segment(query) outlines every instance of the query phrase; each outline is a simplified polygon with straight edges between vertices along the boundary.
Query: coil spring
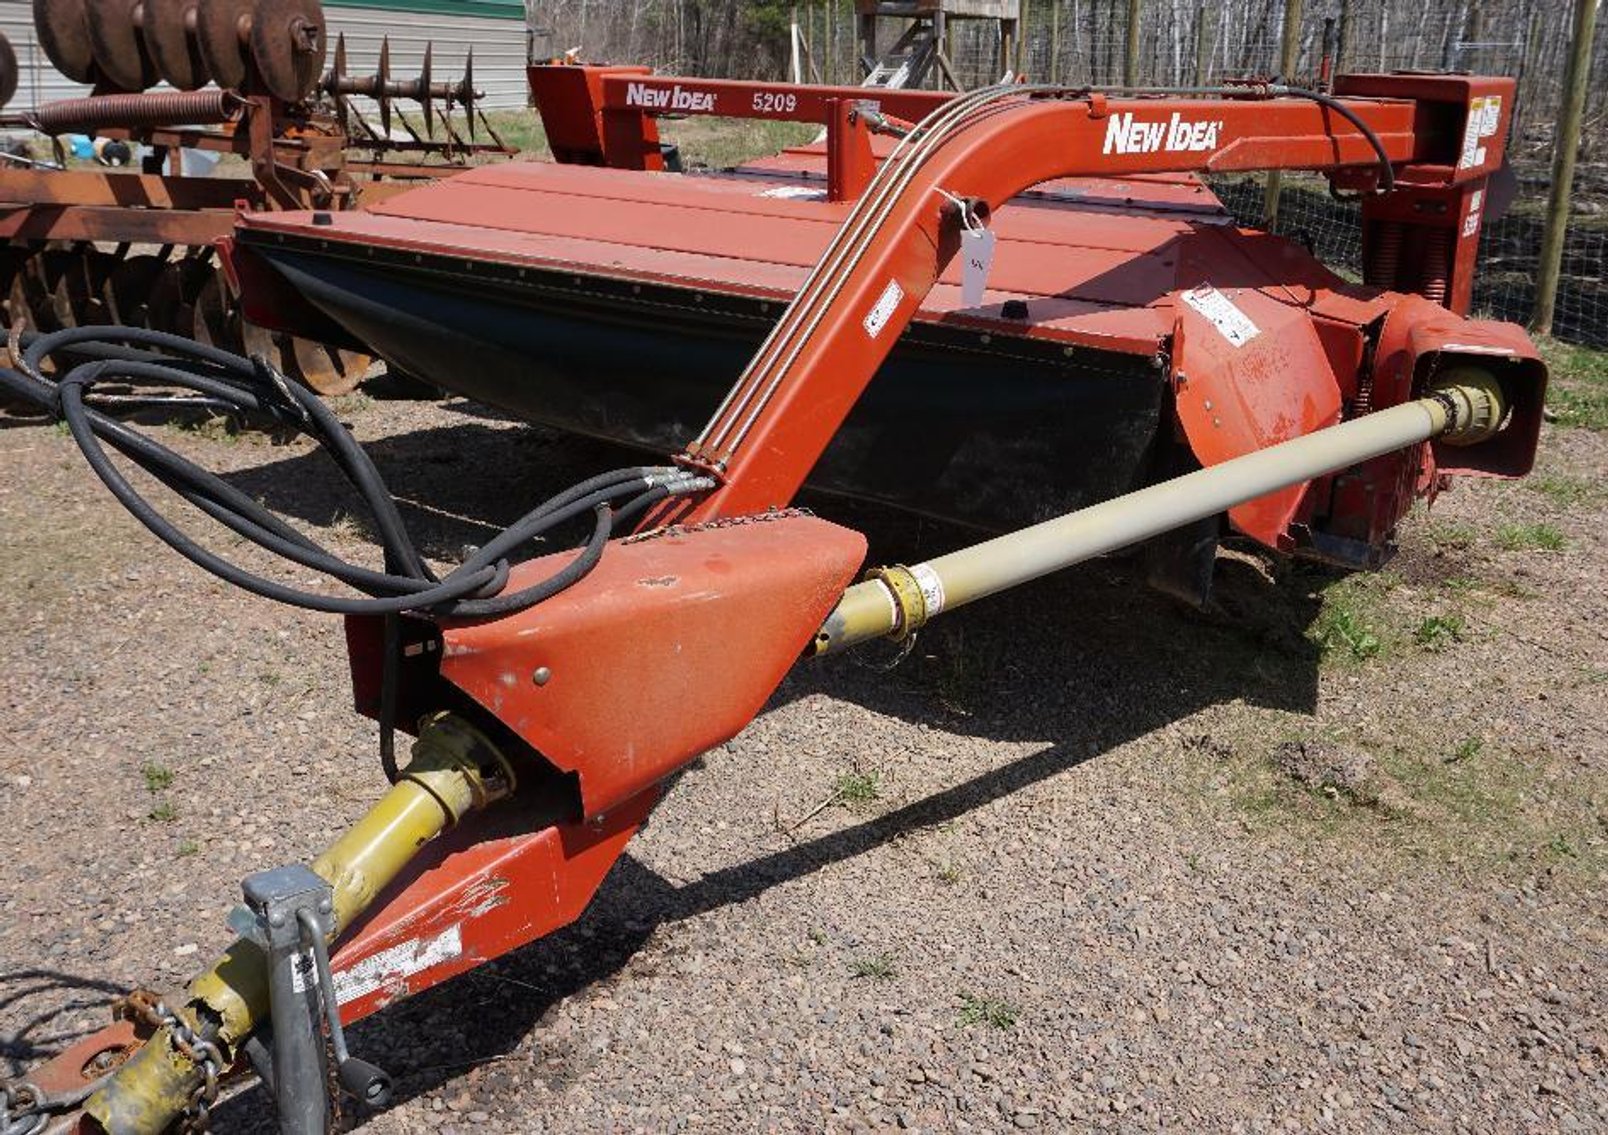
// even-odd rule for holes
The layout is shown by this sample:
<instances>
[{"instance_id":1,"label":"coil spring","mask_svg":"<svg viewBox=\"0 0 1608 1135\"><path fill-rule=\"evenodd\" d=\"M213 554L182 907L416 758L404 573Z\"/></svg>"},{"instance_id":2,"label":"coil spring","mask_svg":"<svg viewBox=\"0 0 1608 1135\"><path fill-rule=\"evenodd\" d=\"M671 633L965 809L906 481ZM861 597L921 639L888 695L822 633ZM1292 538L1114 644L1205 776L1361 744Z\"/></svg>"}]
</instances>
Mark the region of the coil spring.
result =
<instances>
[{"instance_id":1,"label":"coil spring","mask_svg":"<svg viewBox=\"0 0 1608 1135\"><path fill-rule=\"evenodd\" d=\"M1449 262L1451 245L1449 230L1442 228L1432 228L1425 233L1423 252L1423 273L1420 293L1429 300L1444 305L1448 294L1450 267Z\"/></svg>"},{"instance_id":2,"label":"coil spring","mask_svg":"<svg viewBox=\"0 0 1608 1135\"><path fill-rule=\"evenodd\" d=\"M1399 272L1400 257L1404 234L1404 225L1397 221L1381 221L1373 229L1374 240L1371 248L1365 275L1368 285L1386 288L1395 288Z\"/></svg>"},{"instance_id":3,"label":"coil spring","mask_svg":"<svg viewBox=\"0 0 1608 1135\"><path fill-rule=\"evenodd\" d=\"M84 133L97 128L133 128L178 125L203 125L227 122L238 116L243 101L234 92L212 88L189 92L179 91L100 95L49 103L35 109L29 119L31 126L45 134Z\"/></svg>"}]
</instances>

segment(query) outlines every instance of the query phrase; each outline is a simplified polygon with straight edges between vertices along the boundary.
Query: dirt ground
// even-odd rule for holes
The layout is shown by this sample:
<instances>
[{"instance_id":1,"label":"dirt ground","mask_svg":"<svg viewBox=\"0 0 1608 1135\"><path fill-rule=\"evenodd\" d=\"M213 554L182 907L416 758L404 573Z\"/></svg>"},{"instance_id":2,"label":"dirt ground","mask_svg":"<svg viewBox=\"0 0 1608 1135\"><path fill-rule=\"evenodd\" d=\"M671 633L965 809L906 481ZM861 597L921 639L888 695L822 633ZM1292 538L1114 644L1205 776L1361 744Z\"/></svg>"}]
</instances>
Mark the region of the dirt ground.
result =
<instances>
[{"instance_id":1,"label":"dirt ground","mask_svg":"<svg viewBox=\"0 0 1608 1135\"><path fill-rule=\"evenodd\" d=\"M1550 425L1537 478L1461 485L1404 527L1402 553L1384 574L1348 578L1239 555L1220 563L1220 615L1193 615L1134 585L1122 563L1093 564L944 618L895 669L886 651L798 668L752 727L681 779L578 924L361 1024L352 1047L396 1076L399 1099L384 1113L350 1117L365 1132L559 1132L956 1130L1608 1132L1608 664L1608 434ZM0 1075L21 1072L103 1022L111 998L135 985L175 987L231 937L222 921L248 872L310 857L382 789L373 725L351 713L340 622L244 597L171 555L115 504L56 426L14 421L0 429L0 621L9 628L0 716ZM619 462L620 455L518 425L462 401L404 402L359 395L339 403L436 551L448 556L547 491ZM197 426L155 425L156 434L355 554L365 545L353 506L309 446ZM859 508L880 560L936 554L963 536ZM218 1108L219 1131L273 1130L261 1091L246 1087Z\"/></svg>"}]
</instances>

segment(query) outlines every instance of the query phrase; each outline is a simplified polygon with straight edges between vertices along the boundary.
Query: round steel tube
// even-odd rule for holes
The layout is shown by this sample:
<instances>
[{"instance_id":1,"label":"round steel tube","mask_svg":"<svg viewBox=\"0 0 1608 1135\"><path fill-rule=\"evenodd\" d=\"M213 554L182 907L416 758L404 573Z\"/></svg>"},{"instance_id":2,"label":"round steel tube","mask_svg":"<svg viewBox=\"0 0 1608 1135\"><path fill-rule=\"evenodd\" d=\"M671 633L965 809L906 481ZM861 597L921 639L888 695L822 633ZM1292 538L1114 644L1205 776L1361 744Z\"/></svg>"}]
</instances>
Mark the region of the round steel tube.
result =
<instances>
[{"instance_id":1,"label":"round steel tube","mask_svg":"<svg viewBox=\"0 0 1608 1135\"><path fill-rule=\"evenodd\" d=\"M1461 386L1455 390L1386 409L1207 468L942 556L908 570L928 580L926 610L914 613L917 625L934 614L980 599L1099 555L1110 553L1272 492L1435 437L1454 424L1452 407L1463 399L1488 399L1490 391ZM905 630L912 617L884 581L872 578L848 589L817 635L813 652L818 655Z\"/></svg>"}]
</instances>

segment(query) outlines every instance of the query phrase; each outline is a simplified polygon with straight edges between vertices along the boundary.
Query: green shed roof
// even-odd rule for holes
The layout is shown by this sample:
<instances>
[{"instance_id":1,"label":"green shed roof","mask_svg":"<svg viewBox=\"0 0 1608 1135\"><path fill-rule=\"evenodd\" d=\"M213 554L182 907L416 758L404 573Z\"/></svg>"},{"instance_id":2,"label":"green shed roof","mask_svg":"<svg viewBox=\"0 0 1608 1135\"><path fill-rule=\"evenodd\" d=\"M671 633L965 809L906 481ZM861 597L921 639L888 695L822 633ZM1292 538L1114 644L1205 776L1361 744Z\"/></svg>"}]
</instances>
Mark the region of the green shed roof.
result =
<instances>
[{"instance_id":1,"label":"green shed roof","mask_svg":"<svg viewBox=\"0 0 1608 1135\"><path fill-rule=\"evenodd\" d=\"M495 18L524 21L525 17L524 0L325 0L326 7L335 8L355 8L384 10L402 13L424 13L486 18Z\"/></svg>"}]
</instances>

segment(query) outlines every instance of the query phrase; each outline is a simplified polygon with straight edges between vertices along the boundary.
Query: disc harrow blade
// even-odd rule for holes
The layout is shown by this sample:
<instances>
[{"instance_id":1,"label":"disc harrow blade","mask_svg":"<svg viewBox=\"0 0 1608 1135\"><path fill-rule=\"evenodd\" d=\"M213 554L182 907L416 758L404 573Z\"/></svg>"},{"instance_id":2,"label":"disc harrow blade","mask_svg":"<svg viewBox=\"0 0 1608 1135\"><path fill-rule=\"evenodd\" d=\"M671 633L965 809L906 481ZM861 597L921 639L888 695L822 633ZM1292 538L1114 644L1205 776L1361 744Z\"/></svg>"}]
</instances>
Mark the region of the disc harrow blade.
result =
<instances>
[{"instance_id":1,"label":"disc harrow blade","mask_svg":"<svg viewBox=\"0 0 1608 1135\"><path fill-rule=\"evenodd\" d=\"M16 93L19 80L19 70L17 56L8 38L0 34L0 109L8 104Z\"/></svg>"},{"instance_id":2,"label":"disc harrow blade","mask_svg":"<svg viewBox=\"0 0 1608 1135\"><path fill-rule=\"evenodd\" d=\"M140 92L155 84L159 78L156 67L146 46L142 32L143 0L86 0L85 13L91 48L98 69L107 82L125 91Z\"/></svg>"},{"instance_id":3,"label":"disc harrow blade","mask_svg":"<svg viewBox=\"0 0 1608 1135\"><path fill-rule=\"evenodd\" d=\"M255 0L201 0L197 13L196 41L201 57L208 73L219 86L238 90L245 86L250 68L248 46Z\"/></svg>"},{"instance_id":4,"label":"disc harrow blade","mask_svg":"<svg viewBox=\"0 0 1608 1135\"><path fill-rule=\"evenodd\" d=\"M258 77L264 89L274 97L288 103L301 102L314 91L322 75L328 49L325 18L319 0L259 0L252 18L250 46Z\"/></svg>"},{"instance_id":5,"label":"disc harrow blade","mask_svg":"<svg viewBox=\"0 0 1608 1135\"><path fill-rule=\"evenodd\" d=\"M205 86L212 80L201 53L198 36L200 0L144 0L143 33L145 43L160 77L179 90L195 90Z\"/></svg>"},{"instance_id":6,"label":"disc harrow blade","mask_svg":"<svg viewBox=\"0 0 1608 1135\"><path fill-rule=\"evenodd\" d=\"M33 0L34 23L41 47L52 64L66 77L78 83L95 84L98 79L86 16L87 0Z\"/></svg>"}]
</instances>

